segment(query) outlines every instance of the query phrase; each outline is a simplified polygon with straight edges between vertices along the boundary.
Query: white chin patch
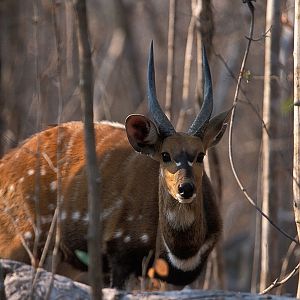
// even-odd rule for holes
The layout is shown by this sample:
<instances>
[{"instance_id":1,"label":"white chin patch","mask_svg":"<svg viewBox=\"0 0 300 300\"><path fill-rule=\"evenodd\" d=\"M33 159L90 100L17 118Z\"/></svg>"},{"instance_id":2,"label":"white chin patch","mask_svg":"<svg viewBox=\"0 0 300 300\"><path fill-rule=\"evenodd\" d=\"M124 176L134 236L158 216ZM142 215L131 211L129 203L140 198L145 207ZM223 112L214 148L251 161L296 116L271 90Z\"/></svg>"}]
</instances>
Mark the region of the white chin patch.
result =
<instances>
[{"instance_id":1,"label":"white chin patch","mask_svg":"<svg viewBox=\"0 0 300 300\"><path fill-rule=\"evenodd\" d=\"M196 196L195 192L192 197L188 198L189 199L184 198L178 194L176 194L176 199L177 199L179 203L184 204L188 204L192 202Z\"/></svg>"}]
</instances>

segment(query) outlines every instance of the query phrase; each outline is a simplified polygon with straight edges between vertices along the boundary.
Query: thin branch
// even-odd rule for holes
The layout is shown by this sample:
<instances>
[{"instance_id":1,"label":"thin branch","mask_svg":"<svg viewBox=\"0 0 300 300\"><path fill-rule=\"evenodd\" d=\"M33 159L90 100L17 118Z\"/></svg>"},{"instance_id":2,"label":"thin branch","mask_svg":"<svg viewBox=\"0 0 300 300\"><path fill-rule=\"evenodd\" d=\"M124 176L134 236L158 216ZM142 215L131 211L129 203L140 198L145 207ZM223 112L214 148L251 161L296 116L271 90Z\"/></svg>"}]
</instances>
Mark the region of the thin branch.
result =
<instances>
[{"instance_id":1,"label":"thin branch","mask_svg":"<svg viewBox=\"0 0 300 300\"><path fill-rule=\"evenodd\" d=\"M190 85L190 74L192 58L192 51L194 36L194 31L196 23L196 16L195 12L194 1L192 1L192 14L188 29L187 39L185 53L184 70L183 81L182 102L182 106L179 115L176 127L177 131L181 131L183 129L185 122L187 116L190 111L188 108L188 100Z\"/></svg>"},{"instance_id":2,"label":"thin branch","mask_svg":"<svg viewBox=\"0 0 300 300\"><path fill-rule=\"evenodd\" d=\"M38 279L38 275L39 269L43 268L44 263L47 256L51 240L53 236L57 219L58 209L56 208L52 219L49 231L42 253L38 266L37 271L34 278L32 285L34 287L36 284ZM53 277L53 275L52 274L51 280L48 291L52 289L49 288L52 287L53 281L52 283ZM49 291L47 294L49 295Z\"/></svg>"},{"instance_id":3,"label":"thin branch","mask_svg":"<svg viewBox=\"0 0 300 300\"><path fill-rule=\"evenodd\" d=\"M282 278L287 272L288 265L291 257L294 252L294 251L298 245L292 242L289 247L282 264L281 268L280 277ZM278 295L280 295L282 291L282 286L279 287L276 293ZM296 235L295 240L297 237Z\"/></svg>"},{"instance_id":4,"label":"thin branch","mask_svg":"<svg viewBox=\"0 0 300 300\"><path fill-rule=\"evenodd\" d=\"M58 212L58 208L56 207L51 223L50 227L45 244L43 250L39 263L38 267L42 269L47 255L51 240L54 233L57 220Z\"/></svg>"},{"instance_id":5,"label":"thin branch","mask_svg":"<svg viewBox=\"0 0 300 300\"><path fill-rule=\"evenodd\" d=\"M144 257L142 263L142 269L141 286L141 291L145 291L146 289L147 271L149 267L150 261L153 256L153 250L150 250L147 256Z\"/></svg>"},{"instance_id":6,"label":"thin branch","mask_svg":"<svg viewBox=\"0 0 300 300\"><path fill-rule=\"evenodd\" d=\"M171 123L173 118L172 113L172 102L174 90L174 85L173 81L174 77L174 63L175 41L175 35L176 13L176 5L177 1L175 0L169 0L169 11L168 44L168 57L167 72L166 93L165 112L167 116L170 119Z\"/></svg>"},{"instance_id":7,"label":"thin branch","mask_svg":"<svg viewBox=\"0 0 300 300\"><path fill-rule=\"evenodd\" d=\"M241 82L243 75L252 40L254 27L254 7L250 0L247 1L245 0L248 6L251 13L251 19L249 37L244 55L241 66L240 71L237 82L237 85L235 93L233 102L233 106L229 128L229 145L228 143L229 151L229 159L233 174L241 190L246 198L253 207L265 218L269 221L271 225L289 239L299 245L299 242L292 237L282 229L278 226L258 207L255 202L248 193L246 189L243 185L237 173L233 159L232 148L233 124L238 97L240 89Z\"/></svg>"},{"instance_id":8,"label":"thin branch","mask_svg":"<svg viewBox=\"0 0 300 300\"><path fill-rule=\"evenodd\" d=\"M62 205L61 186L60 165L62 164L61 159L61 149L62 143L60 133L60 129L59 125L61 121L63 103L62 88L62 62L61 57L62 45L62 41L58 22L57 13L57 9L61 8L61 3L54 0L52 2L52 20L54 28L54 32L56 47L57 62L56 66L57 72L56 80L58 92L58 112L57 125L58 123L57 132L57 150L56 157L57 165L56 169L57 185L57 195L55 215L52 220L51 226L50 228L56 224L56 230L54 248L52 254L52 275L51 280L49 285L46 299L49 299L50 295L53 285L54 275L56 272L57 266L59 262L59 253L61 238L61 203ZM50 240L52 235L49 230L49 233L46 243Z\"/></svg>"},{"instance_id":9,"label":"thin branch","mask_svg":"<svg viewBox=\"0 0 300 300\"><path fill-rule=\"evenodd\" d=\"M292 271L281 280L278 279L280 278L276 278L271 285L261 292L258 294L262 295L267 293L273 289L285 283L299 272L300 262L299 262Z\"/></svg>"},{"instance_id":10,"label":"thin branch","mask_svg":"<svg viewBox=\"0 0 300 300\"><path fill-rule=\"evenodd\" d=\"M245 36L245 38L254 42L263 41L261 40L267 39L265 38L269 35L267 34L270 33L272 29L272 27L271 25L269 29L268 27L268 31L267 29L263 34L262 33L260 37L256 38Z\"/></svg>"},{"instance_id":11,"label":"thin branch","mask_svg":"<svg viewBox=\"0 0 300 300\"><path fill-rule=\"evenodd\" d=\"M41 122L41 83L39 65L39 44L38 46L39 38L39 25L38 27L39 19L39 0L33 0L33 26L34 32L35 54L35 77L36 75L35 82L36 86L35 87L36 98L37 104L36 103L37 111L37 115L36 130L40 132ZM33 249L33 253L34 257L37 257L38 247L41 230L41 225L40 202L40 197L39 199L40 193L40 147L39 138L37 135L36 148L36 153L35 151L36 159L35 186L34 188L35 206L35 212L36 216L35 220L36 224L35 229L35 236Z\"/></svg>"},{"instance_id":12,"label":"thin branch","mask_svg":"<svg viewBox=\"0 0 300 300\"><path fill-rule=\"evenodd\" d=\"M102 61L99 70L95 76L94 100L95 110L94 108L95 116L95 120L99 120L103 118L100 114L100 108L99 99L101 99L101 105L103 106L104 114L105 119L110 120L111 118L110 106L106 99L106 88L109 82L109 80L113 71L117 65L117 62L124 50L125 42L125 31L119 28L116 28L113 33L107 52Z\"/></svg>"},{"instance_id":13,"label":"thin branch","mask_svg":"<svg viewBox=\"0 0 300 300\"><path fill-rule=\"evenodd\" d=\"M246 93L246 91L240 85L240 91L243 95L244 96L246 101L243 100L238 98L236 102L244 103L250 106L250 107L260 122L267 134L269 138L273 138L263 119L258 110L250 100ZM297 180L293 175L291 170L287 167L285 167L289 164L286 162L286 157L282 151L278 150L278 154L280 155L280 161L283 167L283 168L287 173L293 180L297 185L300 185L300 184ZM238 80L235 75L231 69L228 65L224 58L221 54L217 53L214 50L214 55L220 60L226 69L232 79L238 84Z\"/></svg>"}]
</instances>

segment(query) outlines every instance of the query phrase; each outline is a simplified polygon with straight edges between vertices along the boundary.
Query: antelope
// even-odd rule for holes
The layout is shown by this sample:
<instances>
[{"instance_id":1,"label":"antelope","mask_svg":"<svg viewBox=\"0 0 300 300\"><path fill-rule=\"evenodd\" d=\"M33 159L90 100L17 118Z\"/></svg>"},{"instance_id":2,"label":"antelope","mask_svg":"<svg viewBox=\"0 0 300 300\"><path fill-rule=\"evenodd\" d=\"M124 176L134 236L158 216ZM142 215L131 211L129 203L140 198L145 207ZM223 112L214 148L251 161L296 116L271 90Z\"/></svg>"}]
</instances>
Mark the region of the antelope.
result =
<instances>
[{"instance_id":1,"label":"antelope","mask_svg":"<svg viewBox=\"0 0 300 300\"><path fill-rule=\"evenodd\" d=\"M137 275L141 273L143 259L151 250L157 250L156 256L165 260L169 266L169 273L161 279L169 283L182 286L190 283L196 279L221 234L222 224L219 210L210 181L204 170L203 162L207 149L217 144L224 134L230 114L230 110L211 118L213 107L212 83L209 66L205 51L203 51L204 86L204 101L200 112L186 133L176 131L160 106L156 96L153 44L151 44L148 62L148 102L151 119L143 115L133 114L127 117L125 125L104 121L95 124L96 150L101 179L101 200L104 206L100 217L103 224L103 240L102 251L104 259L108 261L112 287L123 288L127 278L133 273ZM87 251L87 228L89 220L87 200L87 190L84 147L83 126L81 122L68 122L47 129L29 138L21 145L4 156L0 162L0 257L30 263L29 257L24 247L24 240L29 248L34 246L35 234L34 225L37 220L37 202L40 224L40 231L37 248L37 257L41 255L56 206L58 187L60 189L62 203L60 217L62 229L60 247L62 260L57 272L75 279L75 273L86 269L74 253L77 250ZM61 182L58 186L56 165L60 164ZM36 176L39 172L39 193L37 198L36 191ZM156 249L156 237L159 228L159 248ZM39 156L39 168L35 167ZM57 154L58 148L60 152L59 161Z\"/></svg>"}]
</instances>

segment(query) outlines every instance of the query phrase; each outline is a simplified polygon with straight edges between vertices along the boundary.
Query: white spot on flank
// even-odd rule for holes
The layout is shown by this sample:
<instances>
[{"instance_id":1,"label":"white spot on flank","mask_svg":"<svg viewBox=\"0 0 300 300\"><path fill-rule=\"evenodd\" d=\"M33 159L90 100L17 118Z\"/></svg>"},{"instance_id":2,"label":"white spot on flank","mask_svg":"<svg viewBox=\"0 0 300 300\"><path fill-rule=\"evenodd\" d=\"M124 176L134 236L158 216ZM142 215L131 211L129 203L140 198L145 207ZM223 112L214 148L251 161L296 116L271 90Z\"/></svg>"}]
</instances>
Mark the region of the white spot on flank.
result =
<instances>
[{"instance_id":1,"label":"white spot on flank","mask_svg":"<svg viewBox=\"0 0 300 300\"><path fill-rule=\"evenodd\" d=\"M131 220L132 222L134 218L133 217L133 216L128 216L127 219L127 221L131 222Z\"/></svg>"},{"instance_id":2,"label":"white spot on flank","mask_svg":"<svg viewBox=\"0 0 300 300\"><path fill-rule=\"evenodd\" d=\"M33 175L35 171L33 169L29 169L27 172L28 175L31 176Z\"/></svg>"},{"instance_id":3,"label":"white spot on flank","mask_svg":"<svg viewBox=\"0 0 300 300\"><path fill-rule=\"evenodd\" d=\"M124 238L124 242L127 243L131 241L131 237L128 235Z\"/></svg>"},{"instance_id":4,"label":"white spot on flank","mask_svg":"<svg viewBox=\"0 0 300 300\"><path fill-rule=\"evenodd\" d=\"M24 233L24 239L27 240L32 239L32 233L29 231L28 231Z\"/></svg>"},{"instance_id":5,"label":"white spot on flank","mask_svg":"<svg viewBox=\"0 0 300 300\"><path fill-rule=\"evenodd\" d=\"M141 241L145 243L147 243L149 241L149 237L148 234L143 234L140 238Z\"/></svg>"},{"instance_id":6,"label":"white spot on flank","mask_svg":"<svg viewBox=\"0 0 300 300\"><path fill-rule=\"evenodd\" d=\"M81 219L83 220L81 221L88 222L89 222L89 216L87 212L85 212Z\"/></svg>"},{"instance_id":7,"label":"white spot on flank","mask_svg":"<svg viewBox=\"0 0 300 300\"><path fill-rule=\"evenodd\" d=\"M12 183L9 187L9 191L12 192L16 189L15 188L13 184Z\"/></svg>"},{"instance_id":8,"label":"white spot on flank","mask_svg":"<svg viewBox=\"0 0 300 300\"><path fill-rule=\"evenodd\" d=\"M51 215L47 215L49 216L41 216L41 222L42 224L51 223L53 216Z\"/></svg>"},{"instance_id":9,"label":"white spot on flank","mask_svg":"<svg viewBox=\"0 0 300 300\"><path fill-rule=\"evenodd\" d=\"M50 210L54 210L56 206L55 204L51 203L48 205L48 209Z\"/></svg>"},{"instance_id":10,"label":"white spot on flank","mask_svg":"<svg viewBox=\"0 0 300 300\"><path fill-rule=\"evenodd\" d=\"M115 238L120 238L123 234L123 230L120 229L116 231L114 235Z\"/></svg>"},{"instance_id":11,"label":"white spot on flank","mask_svg":"<svg viewBox=\"0 0 300 300\"><path fill-rule=\"evenodd\" d=\"M75 221L79 220L80 216L80 212L78 211L76 211L72 213L72 219Z\"/></svg>"},{"instance_id":12,"label":"white spot on flank","mask_svg":"<svg viewBox=\"0 0 300 300\"><path fill-rule=\"evenodd\" d=\"M57 181L54 181L50 183L50 189L51 191L55 191L57 187Z\"/></svg>"},{"instance_id":13,"label":"white spot on flank","mask_svg":"<svg viewBox=\"0 0 300 300\"><path fill-rule=\"evenodd\" d=\"M22 177L19 179L19 183L25 182L24 181L24 177Z\"/></svg>"},{"instance_id":14,"label":"white spot on flank","mask_svg":"<svg viewBox=\"0 0 300 300\"><path fill-rule=\"evenodd\" d=\"M61 216L61 220L65 220L67 216L67 215L66 211L62 211L61 214L60 218Z\"/></svg>"},{"instance_id":15,"label":"white spot on flank","mask_svg":"<svg viewBox=\"0 0 300 300\"><path fill-rule=\"evenodd\" d=\"M46 170L44 166L43 166L40 171L41 176L45 176L46 174Z\"/></svg>"}]
</instances>

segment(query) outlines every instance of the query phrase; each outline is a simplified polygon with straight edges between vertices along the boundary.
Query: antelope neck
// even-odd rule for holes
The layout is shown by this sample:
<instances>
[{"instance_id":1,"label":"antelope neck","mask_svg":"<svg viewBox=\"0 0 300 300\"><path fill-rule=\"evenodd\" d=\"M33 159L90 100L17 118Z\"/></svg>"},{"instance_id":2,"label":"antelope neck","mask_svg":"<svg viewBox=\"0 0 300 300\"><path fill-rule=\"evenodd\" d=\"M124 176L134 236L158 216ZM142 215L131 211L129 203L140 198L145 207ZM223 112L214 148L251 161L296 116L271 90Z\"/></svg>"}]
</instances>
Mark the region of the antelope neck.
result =
<instances>
[{"instance_id":1,"label":"antelope neck","mask_svg":"<svg viewBox=\"0 0 300 300\"><path fill-rule=\"evenodd\" d=\"M159 221L162 238L163 246L171 263L172 263L171 257L176 257L177 259L186 261L196 256L204 242L206 234L206 222L203 211L203 201L201 193L195 198L191 204L181 204L175 199L160 185L159 202Z\"/></svg>"}]
</instances>

